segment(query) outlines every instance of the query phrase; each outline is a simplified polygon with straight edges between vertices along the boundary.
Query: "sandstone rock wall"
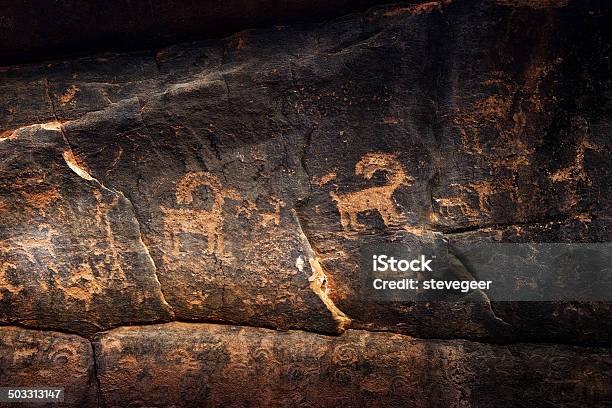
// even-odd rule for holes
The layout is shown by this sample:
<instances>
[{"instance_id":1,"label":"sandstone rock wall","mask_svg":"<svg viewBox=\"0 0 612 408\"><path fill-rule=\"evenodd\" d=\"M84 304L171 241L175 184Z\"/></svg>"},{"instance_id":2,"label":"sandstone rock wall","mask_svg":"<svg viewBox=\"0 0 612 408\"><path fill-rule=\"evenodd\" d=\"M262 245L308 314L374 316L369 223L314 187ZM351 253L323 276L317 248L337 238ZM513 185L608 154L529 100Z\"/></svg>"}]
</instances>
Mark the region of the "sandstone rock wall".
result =
<instances>
[{"instance_id":1,"label":"sandstone rock wall","mask_svg":"<svg viewBox=\"0 0 612 408\"><path fill-rule=\"evenodd\" d=\"M610 382L611 302L492 302L481 292L437 302L377 302L363 296L358 248L379 243L430 244L441 237L451 245L491 242L608 242L610 238L610 52L608 7L595 1L482 1L385 5L320 24L283 25L240 32L224 39L184 43L153 51L111 53L0 68L0 323L0 386L15 380L34 386L57 370L66 373L67 406L191 406L266 405L355 406L605 406L612 401ZM54 357L54 347L65 348L66 356Z\"/></svg>"}]
</instances>

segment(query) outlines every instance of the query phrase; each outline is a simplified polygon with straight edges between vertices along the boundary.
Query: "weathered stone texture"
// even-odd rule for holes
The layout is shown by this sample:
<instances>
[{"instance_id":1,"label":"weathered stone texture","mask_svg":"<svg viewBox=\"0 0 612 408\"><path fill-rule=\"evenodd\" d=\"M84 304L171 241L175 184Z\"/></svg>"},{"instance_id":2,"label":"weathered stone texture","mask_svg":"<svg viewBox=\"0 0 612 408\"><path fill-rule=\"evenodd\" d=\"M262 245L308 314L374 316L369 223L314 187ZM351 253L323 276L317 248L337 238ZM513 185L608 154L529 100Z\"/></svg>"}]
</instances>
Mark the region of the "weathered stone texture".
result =
<instances>
[{"instance_id":1,"label":"weathered stone texture","mask_svg":"<svg viewBox=\"0 0 612 408\"><path fill-rule=\"evenodd\" d=\"M24 0L17 3L4 2L0 23L0 61L11 62L41 60L78 52L94 52L98 50L121 50L154 48L194 38L221 37L243 29L297 22L318 21L356 11L362 11L370 6L386 2L382 0L294 0L281 2L273 0L162 0L153 1L135 0L98 4L78 0L54 1Z\"/></svg>"},{"instance_id":2,"label":"weathered stone texture","mask_svg":"<svg viewBox=\"0 0 612 408\"><path fill-rule=\"evenodd\" d=\"M286 407L381 407L517 407L578 406L603 407L611 401L612 395L609 383L612 358L610 350L551 345L524 344L505 346L460 341L424 341L403 336L349 330L338 338L301 332L277 332L266 329L208 325L209 324L173 324L115 329L98 337L95 342L100 381L102 406L112 407L129 405L157 407L178 405L185 407L217 406Z\"/></svg>"},{"instance_id":3,"label":"weathered stone texture","mask_svg":"<svg viewBox=\"0 0 612 408\"><path fill-rule=\"evenodd\" d=\"M0 403L0 406L13 407L17 405L25 407L86 407L97 406L97 388L94 370L94 362L92 346L89 341L78 336L48 331L27 330L15 327L0 327L0 387L63 387L65 391L64 403L21 403L17 404Z\"/></svg>"},{"instance_id":4,"label":"weathered stone texture","mask_svg":"<svg viewBox=\"0 0 612 408\"><path fill-rule=\"evenodd\" d=\"M507 242L601 242L610 241L610 114L609 41L604 29L610 13L595 2L496 1L440 2L412 5L385 6L320 25L281 26L241 32L229 38L177 45L152 52L112 54L2 69L3 140L0 147L16 155L13 161L57 175L44 183L49 209L28 205L38 215L33 227L12 223L1 230L5 244L2 287L4 320L70 328L90 335L92 326L102 328L135 321L168 320L173 316L161 296L155 275L178 320L209 321L337 333L349 326L429 337L578 342L610 344L609 304L492 304L479 293L469 295L467 302L382 304L363 299L358 268L358 248L368 243L397 242L418 246L430 243L439 232L455 243L479 237ZM5 160L3 209L23 221L22 201L31 193L24 167ZM45 224L57 231L53 246L17 261L9 255L23 250L14 242L37 230L38 240L52 232ZM19 148L44 149L27 138L34 133L57 138L53 161L44 155L22 156ZM69 144L76 164L106 187L52 166ZM22 290L19 278L31 263L38 278ZM62 240L73 240L77 253L64 254ZM59 324L64 314L88 324ZM29 124L58 121L55 131ZM87 264L96 280L80 275ZM130 250L114 256L113 244ZM76 299L77 291L87 292L91 299ZM83 258L91 248L100 259ZM578 317L568 317L562 311L572 309ZM125 278L112 278L122 268ZM58 190L57 200L47 193Z\"/></svg>"},{"instance_id":5,"label":"weathered stone texture","mask_svg":"<svg viewBox=\"0 0 612 408\"><path fill-rule=\"evenodd\" d=\"M122 194L107 189L85 172L63 139L61 126L57 121L20 128L0 144L1 160L0 201L0 321L7 323L16 322L33 326L64 329L89 334L120 324L135 322L167 320L173 316L163 297L155 273L155 267L147 249L141 241L139 227L134 215L132 206Z\"/></svg>"},{"instance_id":6,"label":"weathered stone texture","mask_svg":"<svg viewBox=\"0 0 612 408\"><path fill-rule=\"evenodd\" d=\"M240 32L230 37L179 44L152 51L111 53L0 68L0 324L55 329L55 333L0 326L0 384L47 385L61 373L71 406L96 406L93 366L97 368L102 406L464 406L487 407L611 406L612 302L494 302L481 291L418 302L383 302L364 297L359 248L380 243L400 243L413 250L442 242L442 252L484 243L600 243L611 241L611 101L609 7L596 1L476 0L387 5L320 24L282 25ZM58 332L74 332L93 340L95 355L86 339Z\"/></svg>"}]
</instances>

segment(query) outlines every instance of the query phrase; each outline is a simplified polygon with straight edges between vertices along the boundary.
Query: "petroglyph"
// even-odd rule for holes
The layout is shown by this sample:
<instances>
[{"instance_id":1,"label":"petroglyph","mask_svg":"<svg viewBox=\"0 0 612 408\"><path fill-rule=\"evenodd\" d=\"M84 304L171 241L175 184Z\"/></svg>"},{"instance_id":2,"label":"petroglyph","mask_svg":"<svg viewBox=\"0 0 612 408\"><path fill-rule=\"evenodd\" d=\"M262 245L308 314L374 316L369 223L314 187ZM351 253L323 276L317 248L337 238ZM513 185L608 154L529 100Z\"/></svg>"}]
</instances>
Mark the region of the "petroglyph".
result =
<instances>
[{"instance_id":1,"label":"petroglyph","mask_svg":"<svg viewBox=\"0 0 612 408\"><path fill-rule=\"evenodd\" d=\"M110 266L110 272L109 279L114 279L118 278L122 280L126 279L120 256L120 252L116 246L109 216L111 210L117 207L119 201L117 196L114 195L110 203L104 202L101 192L98 190L92 190L93 194L96 200L96 213L95 218L96 226L103 228L106 236L106 241L108 244L108 251L106 254L106 261Z\"/></svg>"},{"instance_id":2,"label":"petroglyph","mask_svg":"<svg viewBox=\"0 0 612 408\"><path fill-rule=\"evenodd\" d=\"M4 299L4 291L8 291L10 293L14 295L18 295L24 287L21 285L15 285L11 283L7 275L8 269L15 269L16 265L12 263L3 261L0 265L0 301Z\"/></svg>"},{"instance_id":3,"label":"petroglyph","mask_svg":"<svg viewBox=\"0 0 612 408\"><path fill-rule=\"evenodd\" d=\"M40 224L31 234L16 238L10 238L0 242L0 300L3 300L6 291L17 297L24 288L22 284L21 275L20 261L27 259L33 266L40 264L43 259L56 256L52 239L59 234L49 224ZM15 277L18 278L16 283L11 282L9 276L10 270L15 271ZM46 284L40 281L39 286L46 288ZM55 266L51 265L51 269Z\"/></svg>"},{"instance_id":4,"label":"petroglyph","mask_svg":"<svg viewBox=\"0 0 612 408\"><path fill-rule=\"evenodd\" d=\"M257 206L256 205L252 200L246 199L246 205L242 205L236 209L236 216L244 215L245 218L249 220L253 217L253 212L257 210Z\"/></svg>"},{"instance_id":5,"label":"petroglyph","mask_svg":"<svg viewBox=\"0 0 612 408\"><path fill-rule=\"evenodd\" d=\"M237 216L244 215L245 219L251 220L254 214L258 215L258 221L261 226L266 227L273 225L277 226L280 225L281 219L281 210L285 205L281 199L272 196L268 199L268 203L272 206L273 210L265 212L259 211L256 203L248 199L246 200L246 205L242 205L237 208L236 213Z\"/></svg>"},{"instance_id":6,"label":"petroglyph","mask_svg":"<svg viewBox=\"0 0 612 408\"><path fill-rule=\"evenodd\" d=\"M185 233L189 234L204 235L207 239L207 253L211 255L221 255L223 251L223 236L222 227L223 219L222 215L223 207L226 198L241 200L241 198L234 190L223 187L219 180L212 174L204 172L187 173L179 182L176 187L176 203L180 205L189 205L193 203L194 194L198 188L203 186L208 188L213 199L213 204L209 210L189 208L172 208L162 205L161 210L164 215L164 234L165 242L171 245L173 257L179 256L181 247L180 234Z\"/></svg>"},{"instance_id":7,"label":"petroglyph","mask_svg":"<svg viewBox=\"0 0 612 408\"><path fill-rule=\"evenodd\" d=\"M381 216L386 226L399 226L406 222L406 216L397 208L392 196L400 186L405 184L409 185L414 179L406 174L398 158L398 154L382 153L368 153L355 165L355 174L370 180L377 171L388 171L388 181L385 185L367 188L356 192L339 194L333 191L329 194L335 202L340 213L341 223L345 232L349 233L351 229L359 230L365 227L357 221L357 217L359 213L376 210Z\"/></svg>"},{"instance_id":8,"label":"petroglyph","mask_svg":"<svg viewBox=\"0 0 612 408\"><path fill-rule=\"evenodd\" d=\"M338 174L334 171L333 171L326 174L319 179L315 180L313 182L319 186L322 186L336 179L337 175Z\"/></svg>"},{"instance_id":9,"label":"petroglyph","mask_svg":"<svg viewBox=\"0 0 612 408\"><path fill-rule=\"evenodd\" d=\"M17 190L23 199L23 204L26 211L34 213L39 216L46 216L49 208L55 203L61 200L62 197L59 186L49 185L44 174L37 173L30 176L17 179L11 183L11 187L15 190ZM52 208L61 212L63 211L61 207L53 206Z\"/></svg>"},{"instance_id":10,"label":"petroglyph","mask_svg":"<svg viewBox=\"0 0 612 408\"><path fill-rule=\"evenodd\" d=\"M579 195L577 191L578 183L582 182L588 186L592 186L592 180L590 179L584 166L584 161L586 150L598 151L602 149L599 146L583 138L577 147L574 161L566 167L560 169L551 174L548 178L554 183L566 183L567 199L562 208L565 210L569 210L577 205L579 201Z\"/></svg>"},{"instance_id":11,"label":"petroglyph","mask_svg":"<svg viewBox=\"0 0 612 408\"><path fill-rule=\"evenodd\" d=\"M456 209L458 209L460 214L470 218L476 218L478 214L470 204L466 202L464 197L460 196L452 196L454 197L438 198L434 198L434 200L439 207L440 214L446 217L452 217L456 215L454 211Z\"/></svg>"},{"instance_id":12,"label":"petroglyph","mask_svg":"<svg viewBox=\"0 0 612 408\"><path fill-rule=\"evenodd\" d=\"M280 225L281 217L281 209L284 205L283 201L277 198L273 197L272 196L271 200L274 210L270 212L264 212L260 213L261 220L260 223L263 226L267 226L271 223L277 226Z\"/></svg>"},{"instance_id":13,"label":"petroglyph","mask_svg":"<svg viewBox=\"0 0 612 408\"><path fill-rule=\"evenodd\" d=\"M89 310L95 295L100 295L103 291L103 287L94 274L91 266L87 263L83 263L76 269L69 271L71 272L65 283L59 276L54 277L56 286L62 290L65 295L77 300L81 300L85 302L85 310Z\"/></svg>"},{"instance_id":14,"label":"petroglyph","mask_svg":"<svg viewBox=\"0 0 612 408\"><path fill-rule=\"evenodd\" d=\"M591 183L585 170L584 165L584 157L587 149L598 151L600 147L592 143L587 140L583 139L578 146L576 150L576 155L573 163L566 167L558 170L548 177L554 182L576 182L581 181L590 185Z\"/></svg>"},{"instance_id":15,"label":"petroglyph","mask_svg":"<svg viewBox=\"0 0 612 408\"><path fill-rule=\"evenodd\" d=\"M52 187L43 191L34 191L30 192L26 191L20 191L20 193L23 197L28 205L30 207L38 211L41 215L45 216L46 214L45 210L54 202L59 201L62 197L58 186L52 186Z\"/></svg>"},{"instance_id":16,"label":"petroglyph","mask_svg":"<svg viewBox=\"0 0 612 408\"><path fill-rule=\"evenodd\" d=\"M56 256L54 243L52 241L54 237L59 235L57 231L48 224L42 223L35 228L31 234L24 235L20 237L10 238L0 242L0 251L17 254L18 258L27 258L33 265L38 263L36 255L47 254L52 257Z\"/></svg>"}]
</instances>

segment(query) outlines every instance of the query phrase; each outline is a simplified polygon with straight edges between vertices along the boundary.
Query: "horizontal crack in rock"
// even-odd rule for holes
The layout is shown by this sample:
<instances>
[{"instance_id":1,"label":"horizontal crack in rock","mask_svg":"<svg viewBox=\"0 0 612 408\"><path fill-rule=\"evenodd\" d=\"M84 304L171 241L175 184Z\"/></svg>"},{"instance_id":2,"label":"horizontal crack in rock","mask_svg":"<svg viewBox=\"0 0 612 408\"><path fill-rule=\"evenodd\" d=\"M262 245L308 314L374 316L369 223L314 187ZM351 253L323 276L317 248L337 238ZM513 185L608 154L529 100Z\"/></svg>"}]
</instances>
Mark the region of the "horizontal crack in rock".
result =
<instances>
[{"instance_id":1,"label":"horizontal crack in rock","mask_svg":"<svg viewBox=\"0 0 612 408\"><path fill-rule=\"evenodd\" d=\"M114 326L106 330L100 331L89 337L83 336L75 332L52 328L40 328L17 322L6 324L0 324L0 331L4 328L17 328L25 330L35 330L45 332L52 332L73 335L89 340L99 334L132 327L134 328L152 326L156 326L162 329L167 326L177 323L185 325L193 325L194 327L207 325L212 326L220 326L245 327L262 330L268 330L277 331L277 330L266 327L228 323L215 321L202 321L174 320L171 322L146 322L134 324L127 324ZM347 328L347 331L356 332L385 333L391 333L395 336L400 336L406 338L416 339L435 342L442 341L446 341L450 342L457 341L468 342L476 344L512 345L525 344L547 344L566 345L578 348L589 348L596 347L606 349L612 347L612 344L606 343L597 343L577 344L569 342L558 341L554 342L538 341L489 341L460 337L445 338L433 337L417 337L401 333L397 333L386 330L377 330L362 328L357 329L353 328ZM310 334L314 336L336 337L342 337L342 333L340 336L298 329L291 329L290 332L302 332Z\"/></svg>"}]
</instances>

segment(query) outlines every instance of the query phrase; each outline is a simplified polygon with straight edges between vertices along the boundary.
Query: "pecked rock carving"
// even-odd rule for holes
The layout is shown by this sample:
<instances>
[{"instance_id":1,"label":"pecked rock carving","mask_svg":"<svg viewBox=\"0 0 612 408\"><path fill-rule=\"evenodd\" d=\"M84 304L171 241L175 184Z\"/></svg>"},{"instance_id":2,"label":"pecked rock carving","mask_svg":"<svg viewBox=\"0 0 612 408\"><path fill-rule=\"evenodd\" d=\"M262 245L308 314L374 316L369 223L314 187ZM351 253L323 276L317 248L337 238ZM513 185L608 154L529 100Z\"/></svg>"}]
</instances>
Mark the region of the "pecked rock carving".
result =
<instances>
[{"instance_id":1,"label":"pecked rock carving","mask_svg":"<svg viewBox=\"0 0 612 408\"><path fill-rule=\"evenodd\" d=\"M364 246L395 243L416 251L433 247L438 253L485 244L546 242L603 243L612 240L609 84L609 8L595 1L481 0L465 2L435 1L385 6L319 25L290 25L245 31L226 39L198 41L148 51L94 55L0 68L0 323L46 330L0 327L0 385L37 386L64 372L68 406L270 406L535 406L610 406L611 302L496 302L479 293L424 301L378 301L364 295L360 251ZM458 250L466 269L453 270L455 279L481 278ZM87 336L97 350L92 354L88 340L54 330Z\"/></svg>"},{"instance_id":2,"label":"pecked rock carving","mask_svg":"<svg viewBox=\"0 0 612 408\"><path fill-rule=\"evenodd\" d=\"M100 334L94 343L99 365L100 396L105 406L175 406L180 400L181 406L318 407L455 407L574 406L576 395L582 395L581 404L603 408L610 397L610 387L605 385L611 355L609 349L583 348L545 344L496 345L458 340L429 340L349 329L341 336L325 336L297 331L281 332L259 328L206 324L171 323L157 326L120 328ZM500 392L500 382L506 386L521 386L521 392ZM207 404L185 403L185 399L195 397Z\"/></svg>"},{"instance_id":3,"label":"pecked rock carving","mask_svg":"<svg viewBox=\"0 0 612 408\"><path fill-rule=\"evenodd\" d=\"M0 323L8 324L16 322L31 326L66 330L89 336L99 330L128 322L140 322L170 318L171 312L164 300L154 273L154 265L139 238L138 225L129 202L125 197L106 188L90 177L75 174L72 158L57 127L30 126L19 129L15 137L0 144L0 154L4 159L0 165L0 190L4 201L10 202L0 217Z\"/></svg>"},{"instance_id":4,"label":"pecked rock carving","mask_svg":"<svg viewBox=\"0 0 612 408\"><path fill-rule=\"evenodd\" d=\"M142 292L132 278L156 275L177 319L335 331L339 323L319 295L352 318L352 326L434 337L506 338L495 326L488 327L489 308L482 320L468 306L378 305L363 300L359 275L359 246L368 243L401 241L414 246L431 242L431 231L446 231L462 242L470 230L480 239L492 237L502 241L609 241L609 120L603 104L609 68L598 45L607 43L600 27L606 12L581 1L556 9L520 6L552 3L537 0L516 2L429 2L409 7L389 5L324 25L248 31L224 40L179 44L151 53L109 54L1 69L0 151L16 163L3 168L0 202L4 286L2 307L5 318L52 324L42 304L29 311L30 300L51 292L93 317L101 302L123 307L115 293ZM564 317L565 304L546 309L493 304L494 312L515 323L507 338L593 343L610 341L600 322L610 312L607 305L580 305L575 313L581 318ZM57 138L57 168L46 152L38 153L25 173L23 148L31 152L41 147L43 133ZM144 312L130 299L121 310L134 313L129 318L117 312L111 326L140 319ZM309 281L314 272L304 252L311 245L324 275ZM221 191L220 181L241 193L237 201ZM61 176L37 183L40 168ZM220 180L198 184L198 174L216 175ZM21 273L36 270L41 279L24 281ZM37 134L29 146L19 147L29 133ZM47 238L43 224L52 225L57 234ZM50 264L62 279L47 279ZM296 208L304 233L289 214ZM80 290L88 290L92 298L87 297L77 298ZM75 242L82 242L83 253L75 251ZM295 265L300 256L304 263L302 272ZM66 254L80 253L65 263ZM94 190L103 195L101 206Z\"/></svg>"},{"instance_id":5,"label":"pecked rock carving","mask_svg":"<svg viewBox=\"0 0 612 408\"><path fill-rule=\"evenodd\" d=\"M180 252L180 234L183 233L203 235L207 237L207 248L209 254L221 255L223 251L223 238L222 225L223 221L222 210L226 198L240 200L240 196L233 190L224 187L214 175L204 172L186 174L178 183L176 189L176 204L193 204L193 196L197 189L203 186L208 187L214 197L212 206L210 210L186 208L172 208L162 205L161 209L164 215L165 241L171 245L173 255L178 256Z\"/></svg>"},{"instance_id":6,"label":"pecked rock carving","mask_svg":"<svg viewBox=\"0 0 612 408\"><path fill-rule=\"evenodd\" d=\"M377 171L388 171L388 181L384 186L371 187L356 192L339 194L333 191L330 192L331 199L335 202L340 213L341 223L345 232L357 231L365 227L356 219L359 213L375 210L380 214L386 226L398 226L405 222L405 215L399 210L392 197L394 192L403 185L412 182L414 178L405 174L402 164L398 159L399 154L383 153L368 153L355 165L355 174L370 180Z\"/></svg>"}]
</instances>

